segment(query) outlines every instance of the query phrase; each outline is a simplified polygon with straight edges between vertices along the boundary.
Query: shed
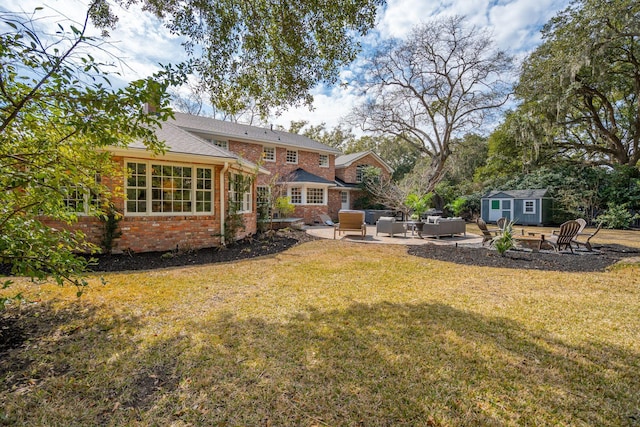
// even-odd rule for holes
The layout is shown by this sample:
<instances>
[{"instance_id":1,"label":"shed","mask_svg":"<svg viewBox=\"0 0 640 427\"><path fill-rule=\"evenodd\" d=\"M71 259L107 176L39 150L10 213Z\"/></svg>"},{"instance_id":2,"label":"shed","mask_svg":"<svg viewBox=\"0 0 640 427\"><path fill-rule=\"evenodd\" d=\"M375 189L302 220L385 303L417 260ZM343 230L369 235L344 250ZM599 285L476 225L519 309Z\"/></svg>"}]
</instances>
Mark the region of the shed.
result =
<instances>
[{"instance_id":1,"label":"shed","mask_svg":"<svg viewBox=\"0 0 640 427\"><path fill-rule=\"evenodd\" d=\"M481 218L487 222L494 222L499 218L504 217L516 224L523 225L547 225L552 223L552 198L548 196L548 189L526 189L524 190L514 190L490 191L481 198Z\"/></svg>"}]
</instances>

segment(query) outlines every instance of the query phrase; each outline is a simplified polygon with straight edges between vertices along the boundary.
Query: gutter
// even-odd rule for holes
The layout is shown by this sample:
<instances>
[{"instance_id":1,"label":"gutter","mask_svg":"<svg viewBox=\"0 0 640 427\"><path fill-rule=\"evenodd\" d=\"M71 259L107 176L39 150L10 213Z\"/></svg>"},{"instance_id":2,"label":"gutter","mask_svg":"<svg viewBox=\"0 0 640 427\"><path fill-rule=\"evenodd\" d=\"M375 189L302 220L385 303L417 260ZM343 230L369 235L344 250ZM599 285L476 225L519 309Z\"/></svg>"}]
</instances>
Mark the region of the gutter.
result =
<instances>
[{"instance_id":1,"label":"gutter","mask_svg":"<svg viewBox=\"0 0 640 427\"><path fill-rule=\"evenodd\" d=\"M221 241L221 245L225 246L226 242L225 241L225 216L224 218L225 204L224 181L225 175L228 170L230 166L229 162L225 162L223 167L220 173L220 223Z\"/></svg>"}]
</instances>

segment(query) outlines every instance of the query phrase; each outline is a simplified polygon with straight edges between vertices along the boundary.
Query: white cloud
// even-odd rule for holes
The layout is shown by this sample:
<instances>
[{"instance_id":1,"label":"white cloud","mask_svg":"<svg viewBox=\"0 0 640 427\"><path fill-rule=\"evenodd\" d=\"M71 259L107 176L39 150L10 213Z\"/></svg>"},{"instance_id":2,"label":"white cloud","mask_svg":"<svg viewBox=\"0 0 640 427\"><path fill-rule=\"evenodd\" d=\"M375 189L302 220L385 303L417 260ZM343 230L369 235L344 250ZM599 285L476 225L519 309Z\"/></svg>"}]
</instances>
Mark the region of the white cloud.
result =
<instances>
[{"instance_id":1,"label":"white cloud","mask_svg":"<svg viewBox=\"0 0 640 427\"><path fill-rule=\"evenodd\" d=\"M367 43L374 46L376 41L392 38L403 38L407 36L412 27L420 23L447 16L464 15L470 24L481 28L485 28L492 34L498 48L505 50L518 58L522 57L540 43L540 28L554 15L569 4L569 0L446 0L427 2L423 0L389 0L377 25L374 33L367 38ZM275 121L280 124L283 117L287 126L290 120L308 120L312 124L326 123L330 127L337 125L342 117L348 114L359 98L353 91L332 90L330 97L316 94L313 113L301 108L291 109ZM366 61L367 52L363 52L350 69L355 70L359 62Z\"/></svg>"},{"instance_id":2,"label":"white cloud","mask_svg":"<svg viewBox=\"0 0 640 427\"><path fill-rule=\"evenodd\" d=\"M449 0L430 1L418 0L388 0L374 32L367 38L367 42L374 42L392 37L403 38L418 23L445 16L465 15L470 23L491 31L498 46L517 56L521 56L534 48L540 41L539 28L558 11L568 5L569 0ZM148 76L159 69L158 63L175 63L186 57L179 39L168 32L154 16L141 11L139 6L134 5L128 10L115 6L120 19L117 29L111 33L109 51L127 65L121 69L123 79L132 80ZM314 124L325 122L329 127L337 126L343 116L347 115L358 99L355 89L338 87L332 88L319 87L315 92L314 110L310 111L306 108L293 108L272 119L273 123L288 127L291 120L307 120ZM47 15L62 14L79 22L83 21L89 0L49 0L44 3L40 0L4 0L1 8L10 11L29 11L38 6L45 6ZM351 80L359 62L366 61L365 51L352 67L344 71L341 81Z\"/></svg>"}]
</instances>

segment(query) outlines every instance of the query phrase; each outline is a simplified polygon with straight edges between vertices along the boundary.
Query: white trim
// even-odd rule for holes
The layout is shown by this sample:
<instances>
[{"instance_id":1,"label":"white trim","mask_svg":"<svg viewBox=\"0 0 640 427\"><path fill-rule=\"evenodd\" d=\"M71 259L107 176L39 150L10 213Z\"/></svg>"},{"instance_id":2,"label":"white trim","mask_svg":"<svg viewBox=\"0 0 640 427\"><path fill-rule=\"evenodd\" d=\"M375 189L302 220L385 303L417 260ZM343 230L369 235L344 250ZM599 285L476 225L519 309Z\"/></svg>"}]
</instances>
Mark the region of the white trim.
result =
<instances>
[{"instance_id":1,"label":"white trim","mask_svg":"<svg viewBox=\"0 0 640 427\"><path fill-rule=\"evenodd\" d=\"M297 206L328 206L328 188L326 185L309 183L296 183L294 184L289 184L287 187L287 196L291 199L291 189L295 188L299 188L301 193L301 203L294 203L292 200L291 203ZM323 203L307 203L307 191L310 189L321 189L323 192Z\"/></svg>"},{"instance_id":2,"label":"white trim","mask_svg":"<svg viewBox=\"0 0 640 427\"><path fill-rule=\"evenodd\" d=\"M276 162L277 160L277 151L276 147L272 146L264 146L263 144L262 151L262 159L266 162ZM266 149L270 149L273 150L273 159L270 159L265 156L265 151Z\"/></svg>"},{"instance_id":3,"label":"white trim","mask_svg":"<svg viewBox=\"0 0 640 427\"><path fill-rule=\"evenodd\" d=\"M285 154L285 163L288 164L298 164L299 160L299 154L298 150L292 150L286 149ZM289 155L290 151L291 153L295 153L295 162L289 161Z\"/></svg>"},{"instance_id":4,"label":"white trim","mask_svg":"<svg viewBox=\"0 0 640 427\"><path fill-rule=\"evenodd\" d=\"M536 200L534 199L523 199L523 214L526 215L534 215L537 213L536 208ZM527 211L527 202L531 202L532 204L532 209L531 211Z\"/></svg>"}]
</instances>

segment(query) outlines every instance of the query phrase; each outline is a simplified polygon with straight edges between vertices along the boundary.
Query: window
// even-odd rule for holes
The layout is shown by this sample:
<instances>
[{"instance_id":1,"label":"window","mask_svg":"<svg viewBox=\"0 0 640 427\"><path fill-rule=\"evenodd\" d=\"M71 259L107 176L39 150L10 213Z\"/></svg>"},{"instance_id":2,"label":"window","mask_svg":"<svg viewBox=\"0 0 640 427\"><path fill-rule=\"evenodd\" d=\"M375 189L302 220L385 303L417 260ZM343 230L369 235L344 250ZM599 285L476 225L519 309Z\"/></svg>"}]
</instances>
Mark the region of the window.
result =
<instances>
[{"instance_id":1,"label":"window","mask_svg":"<svg viewBox=\"0 0 640 427\"><path fill-rule=\"evenodd\" d=\"M328 155L320 154L319 157L319 166L322 167L329 167L329 159Z\"/></svg>"},{"instance_id":2,"label":"window","mask_svg":"<svg viewBox=\"0 0 640 427\"><path fill-rule=\"evenodd\" d=\"M65 196L63 200L64 205L71 211L78 213L82 213L86 212L85 197L87 192L83 188L78 186L74 186L65 189Z\"/></svg>"},{"instance_id":3,"label":"window","mask_svg":"<svg viewBox=\"0 0 640 427\"><path fill-rule=\"evenodd\" d=\"M287 163L296 164L298 163L298 152L293 150L287 150L286 153L286 161Z\"/></svg>"},{"instance_id":4,"label":"window","mask_svg":"<svg viewBox=\"0 0 640 427\"><path fill-rule=\"evenodd\" d=\"M524 214L534 214L536 213L535 204L535 200L524 200L523 202Z\"/></svg>"},{"instance_id":5,"label":"window","mask_svg":"<svg viewBox=\"0 0 640 427\"><path fill-rule=\"evenodd\" d=\"M126 194L127 198L126 207L127 212L132 213L140 213L147 212L147 165L144 163L127 163L129 174L127 181L127 189Z\"/></svg>"},{"instance_id":6,"label":"window","mask_svg":"<svg viewBox=\"0 0 640 427\"><path fill-rule=\"evenodd\" d=\"M269 204L270 200L271 191L270 187L266 186L257 186L257 204L260 205L264 205Z\"/></svg>"},{"instance_id":7,"label":"window","mask_svg":"<svg viewBox=\"0 0 640 427\"><path fill-rule=\"evenodd\" d=\"M324 189L322 188L307 188L306 197L306 203L309 204L324 204Z\"/></svg>"},{"instance_id":8,"label":"window","mask_svg":"<svg viewBox=\"0 0 640 427\"><path fill-rule=\"evenodd\" d=\"M276 152L275 147L265 147L267 146L263 147L263 151L262 155L264 160L266 161L275 162L276 160Z\"/></svg>"},{"instance_id":9,"label":"window","mask_svg":"<svg viewBox=\"0 0 640 427\"><path fill-rule=\"evenodd\" d=\"M229 181L229 194L230 208L236 212L239 213L251 212L252 206L252 182L249 177L239 174L231 174Z\"/></svg>"},{"instance_id":10,"label":"window","mask_svg":"<svg viewBox=\"0 0 640 427\"><path fill-rule=\"evenodd\" d=\"M192 208L192 168L188 167L156 164L151 164L151 211L154 213L174 213L191 212Z\"/></svg>"},{"instance_id":11,"label":"window","mask_svg":"<svg viewBox=\"0 0 640 427\"><path fill-rule=\"evenodd\" d=\"M492 200L491 203L491 209L494 210L499 210L501 205L500 204L500 200Z\"/></svg>"},{"instance_id":12,"label":"window","mask_svg":"<svg viewBox=\"0 0 640 427\"><path fill-rule=\"evenodd\" d=\"M182 165L177 165L157 163L127 162L128 175L126 183L126 214L169 214L173 213L202 214L211 214L213 210L213 169Z\"/></svg>"},{"instance_id":13,"label":"window","mask_svg":"<svg viewBox=\"0 0 640 427\"><path fill-rule=\"evenodd\" d=\"M228 149L228 141L212 139L207 139L208 142L212 144L221 148L229 150Z\"/></svg>"},{"instance_id":14,"label":"window","mask_svg":"<svg viewBox=\"0 0 640 427\"><path fill-rule=\"evenodd\" d=\"M196 192L195 190L196 198L195 207L196 212L211 212L213 205L212 197L213 197L212 191L213 187L212 170L208 168L196 168Z\"/></svg>"},{"instance_id":15,"label":"window","mask_svg":"<svg viewBox=\"0 0 640 427\"><path fill-rule=\"evenodd\" d=\"M91 208L99 208L99 199L98 194L84 186L78 185L70 186L63 189L64 193L63 204L71 212L88 214ZM96 174L95 179L96 184L100 184L101 179L99 174Z\"/></svg>"},{"instance_id":16,"label":"window","mask_svg":"<svg viewBox=\"0 0 640 427\"><path fill-rule=\"evenodd\" d=\"M302 191L300 187L294 187L289 189L289 196L292 204L302 204Z\"/></svg>"},{"instance_id":17,"label":"window","mask_svg":"<svg viewBox=\"0 0 640 427\"><path fill-rule=\"evenodd\" d=\"M362 165L358 165L356 168L356 183L360 183L363 181L364 177L364 173L366 168L370 166L369 165L363 164Z\"/></svg>"}]
</instances>

